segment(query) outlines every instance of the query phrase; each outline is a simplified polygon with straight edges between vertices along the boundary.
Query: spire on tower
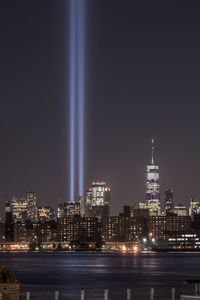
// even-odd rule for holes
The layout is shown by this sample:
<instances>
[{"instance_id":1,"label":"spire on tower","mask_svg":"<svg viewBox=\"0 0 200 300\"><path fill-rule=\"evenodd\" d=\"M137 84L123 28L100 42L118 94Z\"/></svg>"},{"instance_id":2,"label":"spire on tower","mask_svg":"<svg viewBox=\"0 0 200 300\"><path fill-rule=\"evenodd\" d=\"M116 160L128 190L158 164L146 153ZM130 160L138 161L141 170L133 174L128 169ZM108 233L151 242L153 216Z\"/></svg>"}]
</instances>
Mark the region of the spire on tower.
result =
<instances>
[{"instance_id":1,"label":"spire on tower","mask_svg":"<svg viewBox=\"0 0 200 300\"><path fill-rule=\"evenodd\" d=\"M151 164L154 165L154 139L153 137L151 143L152 141L152 151Z\"/></svg>"}]
</instances>

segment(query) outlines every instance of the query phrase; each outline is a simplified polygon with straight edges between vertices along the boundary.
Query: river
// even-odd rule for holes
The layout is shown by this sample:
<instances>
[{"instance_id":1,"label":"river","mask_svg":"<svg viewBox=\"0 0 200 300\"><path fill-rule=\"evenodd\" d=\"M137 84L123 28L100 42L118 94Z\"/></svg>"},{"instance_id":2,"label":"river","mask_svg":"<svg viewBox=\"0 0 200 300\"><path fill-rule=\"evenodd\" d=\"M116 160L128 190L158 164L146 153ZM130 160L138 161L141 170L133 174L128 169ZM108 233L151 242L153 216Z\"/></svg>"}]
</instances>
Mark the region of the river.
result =
<instances>
[{"instance_id":1,"label":"river","mask_svg":"<svg viewBox=\"0 0 200 300\"><path fill-rule=\"evenodd\" d=\"M139 293L149 294L149 287L154 287L157 294L162 293L171 293L170 287L175 287L177 291L182 290L182 292L193 292L193 287L184 283L186 279L200 279L200 253L187 252L179 253L150 253L133 255L126 255L114 253L97 253L77 252L66 253L62 252L46 253L39 252L19 253L0 252L0 264L4 266L13 272L22 286L23 291L29 291L36 297L33 299L39 299L39 294L51 294L56 290L60 291L60 299L79 299L80 289L85 289L87 297L84 299L102 299L104 288L110 291L110 299L124 299L127 288L131 288ZM160 298L157 295L157 299L164 299L164 296ZM147 299L139 297L135 299Z\"/></svg>"}]
</instances>

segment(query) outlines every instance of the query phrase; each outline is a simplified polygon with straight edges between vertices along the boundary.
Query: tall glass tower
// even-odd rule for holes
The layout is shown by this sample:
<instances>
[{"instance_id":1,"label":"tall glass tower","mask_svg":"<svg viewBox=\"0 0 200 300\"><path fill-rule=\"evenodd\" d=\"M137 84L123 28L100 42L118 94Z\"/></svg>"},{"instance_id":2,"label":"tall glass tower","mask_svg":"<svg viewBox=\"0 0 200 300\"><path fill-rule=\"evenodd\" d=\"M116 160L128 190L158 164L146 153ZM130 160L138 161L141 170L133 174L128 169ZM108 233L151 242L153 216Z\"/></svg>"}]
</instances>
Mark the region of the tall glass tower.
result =
<instances>
[{"instance_id":1,"label":"tall glass tower","mask_svg":"<svg viewBox=\"0 0 200 300\"><path fill-rule=\"evenodd\" d=\"M152 139L152 152L150 164L147 165L146 178L146 205L149 209L151 215L158 214L160 214L160 192L159 173L159 167L155 161L154 154L154 139Z\"/></svg>"}]
</instances>

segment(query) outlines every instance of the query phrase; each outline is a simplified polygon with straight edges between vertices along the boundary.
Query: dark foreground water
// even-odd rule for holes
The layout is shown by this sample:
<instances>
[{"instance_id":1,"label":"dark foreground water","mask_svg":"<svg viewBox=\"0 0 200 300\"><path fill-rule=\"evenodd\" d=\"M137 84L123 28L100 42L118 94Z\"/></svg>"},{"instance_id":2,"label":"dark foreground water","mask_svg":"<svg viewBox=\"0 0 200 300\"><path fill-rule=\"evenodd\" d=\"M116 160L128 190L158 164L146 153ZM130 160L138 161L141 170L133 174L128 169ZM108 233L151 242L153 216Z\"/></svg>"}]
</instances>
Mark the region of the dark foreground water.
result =
<instances>
[{"instance_id":1,"label":"dark foreground water","mask_svg":"<svg viewBox=\"0 0 200 300\"><path fill-rule=\"evenodd\" d=\"M86 292L85 299L102 299L104 289L110 289L110 299L126 299L125 294L127 288L133 288L133 293L138 294L132 299L149 299L149 287L154 287L156 292L156 299L168 299L171 292L170 288L175 287L177 291L177 296L181 289L182 294L193 293L194 286L184 284L186 279L200 279L200 253L185 253L153 253L133 255L126 255L111 253L0 253L0 264L13 271L19 281L22 285L23 291L29 291L36 297L30 299L41 299L38 297L45 294L50 296L42 299L53 299L50 295L56 290L60 291L60 299L80 299L80 290L85 288Z\"/></svg>"}]
</instances>

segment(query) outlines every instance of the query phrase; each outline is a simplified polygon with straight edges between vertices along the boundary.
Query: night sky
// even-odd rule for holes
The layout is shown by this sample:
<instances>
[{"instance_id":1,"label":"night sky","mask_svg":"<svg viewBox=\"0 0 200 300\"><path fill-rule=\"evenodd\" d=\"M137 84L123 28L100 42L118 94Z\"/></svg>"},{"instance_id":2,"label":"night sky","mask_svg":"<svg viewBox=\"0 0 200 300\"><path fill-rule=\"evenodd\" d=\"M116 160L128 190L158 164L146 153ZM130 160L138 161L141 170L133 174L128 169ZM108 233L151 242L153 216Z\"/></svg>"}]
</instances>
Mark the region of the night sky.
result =
<instances>
[{"instance_id":1,"label":"night sky","mask_svg":"<svg viewBox=\"0 0 200 300\"><path fill-rule=\"evenodd\" d=\"M199 182L200 174L200 32L199 1L169 1L87 0L86 27L86 98L85 115L86 123L85 190L93 180L104 180L111 186L113 213L118 213L124 204L135 204L145 199L145 170L151 154L151 137L155 138L157 159L160 167L161 189L161 201L165 188L173 188L176 203L189 204L190 197L200 198ZM62 0L18 0L10 0L1 2L0 17L0 139L0 188L1 210L3 211L5 196L20 195L32 190L38 194L38 201L42 204L49 204L56 208L58 202L66 201L68 197L69 169L69 43L69 2Z\"/></svg>"}]
</instances>

